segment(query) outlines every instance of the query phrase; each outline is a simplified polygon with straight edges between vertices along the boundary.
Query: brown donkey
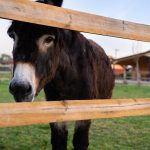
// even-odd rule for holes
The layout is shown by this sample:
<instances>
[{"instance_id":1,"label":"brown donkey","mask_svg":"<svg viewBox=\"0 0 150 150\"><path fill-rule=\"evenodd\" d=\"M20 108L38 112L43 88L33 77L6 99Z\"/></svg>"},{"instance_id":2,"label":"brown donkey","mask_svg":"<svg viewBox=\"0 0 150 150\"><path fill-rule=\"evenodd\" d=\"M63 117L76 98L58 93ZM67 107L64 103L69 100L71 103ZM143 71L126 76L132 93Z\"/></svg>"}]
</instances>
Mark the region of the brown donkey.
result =
<instances>
[{"instance_id":1,"label":"brown donkey","mask_svg":"<svg viewBox=\"0 0 150 150\"><path fill-rule=\"evenodd\" d=\"M16 102L29 102L33 101L34 97L38 94L40 90L44 88L45 93L47 101L64 100L74 100L74 99L78 100L95 99L99 98L105 99L111 98L113 86L114 86L114 77L110 62L103 49L93 41L86 39L83 35L78 32L52 27L45 26L22 22L17 21L13 21L8 31L9 36L14 39L13 56L14 61L13 76L9 88ZM89 139L88 135L91 122L89 119L85 121L76 121L75 127L75 131L73 140L74 150L87 150L89 143ZM51 131L51 141L53 150L67 150L67 135L68 133L66 123L50 123ZM42 1L38 1L46 4L58 6L60 7L62 4L62 0L44 0Z\"/></svg>"}]
</instances>

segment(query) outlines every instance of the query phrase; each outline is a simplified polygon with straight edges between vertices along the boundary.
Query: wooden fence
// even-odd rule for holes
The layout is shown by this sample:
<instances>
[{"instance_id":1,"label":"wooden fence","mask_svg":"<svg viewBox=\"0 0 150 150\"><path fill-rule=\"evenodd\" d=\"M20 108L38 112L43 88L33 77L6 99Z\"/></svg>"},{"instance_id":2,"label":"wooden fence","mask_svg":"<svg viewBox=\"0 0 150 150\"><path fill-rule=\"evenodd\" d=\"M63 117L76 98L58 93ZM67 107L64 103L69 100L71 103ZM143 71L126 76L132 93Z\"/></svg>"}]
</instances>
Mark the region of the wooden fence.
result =
<instances>
[{"instance_id":1,"label":"wooden fence","mask_svg":"<svg viewBox=\"0 0 150 150\"><path fill-rule=\"evenodd\" d=\"M150 99L127 99L125 100L100 100L72 101L50 102L23 103L0 104L0 127L16 126L21 125L26 125L38 123L44 123L60 121L79 120L91 119L106 118L118 117L127 116L146 115L150 115ZM5 0L0 0L0 17L2 18L16 20L33 23L49 26L51 26L73 30L92 33L102 35L122 38L127 39L139 40L140 41L150 42L150 26L121 20L119 20L101 16L93 15L85 13L62 8L59 8L26 0L11 0L3 1Z\"/></svg>"},{"instance_id":2,"label":"wooden fence","mask_svg":"<svg viewBox=\"0 0 150 150\"><path fill-rule=\"evenodd\" d=\"M109 36L117 37L136 40L148 42L150 42L150 26L148 25L144 25L130 22L121 20L114 19L106 17L94 15L62 8L60 8L43 4L32 2L28 0L11 0L3 1L5 0L0 0L0 17L2 18L11 19L28 22L33 23L62 28L80 31Z\"/></svg>"},{"instance_id":3,"label":"wooden fence","mask_svg":"<svg viewBox=\"0 0 150 150\"><path fill-rule=\"evenodd\" d=\"M59 122L65 121L80 120L92 119L105 118L121 117L125 116L129 116L146 115L150 114L150 99L138 99L112 100L108 99L110 100L91 100L79 101L81 100L74 101L70 101L48 102L44 102L24 103L20 103L0 104L0 127L7 127L14 126L27 125L40 123Z\"/></svg>"}]
</instances>

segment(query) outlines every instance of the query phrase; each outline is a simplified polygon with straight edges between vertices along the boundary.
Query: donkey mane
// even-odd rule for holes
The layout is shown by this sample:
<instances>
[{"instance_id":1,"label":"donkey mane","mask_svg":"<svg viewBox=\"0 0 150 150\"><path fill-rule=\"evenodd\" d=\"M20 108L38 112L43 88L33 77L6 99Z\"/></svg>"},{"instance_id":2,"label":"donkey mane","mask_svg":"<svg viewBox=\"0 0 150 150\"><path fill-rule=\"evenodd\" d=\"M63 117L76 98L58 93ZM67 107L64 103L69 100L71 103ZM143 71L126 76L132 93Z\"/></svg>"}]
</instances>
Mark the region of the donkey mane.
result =
<instances>
[{"instance_id":1,"label":"donkey mane","mask_svg":"<svg viewBox=\"0 0 150 150\"><path fill-rule=\"evenodd\" d=\"M61 49L59 50L63 51L63 54L60 58L61 63L58 69L54 79L49 83L55 85L59 85L62 81L62 79L69 88L70 84L74 85L71 90L76 91L75 94L71 95L71 91L69 89L68 94L62 95L64 96L56 97L56 99L56 100L61 99L87 99L92 98L90 99L97 98L110 98L112 93L110 92L111 88L112 90L113 84L109 83L110 80L113 80L113 75L106 72L111 72L111 66L108 58L103 49L93 41L91 40L87 40L83 35L78 32L59 29L59 32L61 44ZM60 93L59 88L62 90L62 88L66 86L63 85L62 86L58 88L58 86L55 92L58 90L58 92L56 93ZM63 79L59 77L63 75ZM107 73L108 77L105 76ZM78 83L76 83L77 81L78 79ZM62 92L63 93L65 93L65 91ZM47 89L46 87L45 90ZM50 92L45 92L48 93Z\"/></svg>"}]
</instances>

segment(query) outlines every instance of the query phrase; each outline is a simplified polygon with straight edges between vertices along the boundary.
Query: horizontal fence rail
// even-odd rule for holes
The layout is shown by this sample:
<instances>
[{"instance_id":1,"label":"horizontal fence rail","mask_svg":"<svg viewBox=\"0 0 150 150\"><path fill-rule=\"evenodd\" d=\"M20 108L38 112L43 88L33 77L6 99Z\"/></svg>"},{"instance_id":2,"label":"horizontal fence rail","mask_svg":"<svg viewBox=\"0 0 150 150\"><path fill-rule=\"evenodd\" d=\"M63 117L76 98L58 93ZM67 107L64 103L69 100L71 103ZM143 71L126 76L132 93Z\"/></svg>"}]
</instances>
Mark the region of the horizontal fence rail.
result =
<instances>
[{"instance_id":1,"label":"horizontal fence rail","mask_svg":"<svg viewBox=\"0 0 150 150\"><path fill-rule=\"evenodd\" d=\"M71 10L62 8L58 8L56 7L38 3L27 0L0 0L0 17L2 18L16 20L22 21L39 24L48 26L52 26L62 28L80 31L109 36L127 39L137 40L141 41L150 42L150 25L144 25L121 20L114 19L106 17L94 15L86 13Z\"/></svg>"},{"instance_id":2,"label":"horizontal fence rail","mask_svg":"<svg viewBox=\"0 0 150 150\"><path fill-rule=\"evenodd\" d=\"M0 104L0 127L8 127L26 125L37 124L41 123L58 122L66 121L81 120L94 119L107 118L120 117L127 116L148 115L150 115L150 99L125 99L123 100L116 99L112 100L89 100L83 101L85 100L71 101L44 102L22 103L4 103Z\"/></svg>"}]
</instances>

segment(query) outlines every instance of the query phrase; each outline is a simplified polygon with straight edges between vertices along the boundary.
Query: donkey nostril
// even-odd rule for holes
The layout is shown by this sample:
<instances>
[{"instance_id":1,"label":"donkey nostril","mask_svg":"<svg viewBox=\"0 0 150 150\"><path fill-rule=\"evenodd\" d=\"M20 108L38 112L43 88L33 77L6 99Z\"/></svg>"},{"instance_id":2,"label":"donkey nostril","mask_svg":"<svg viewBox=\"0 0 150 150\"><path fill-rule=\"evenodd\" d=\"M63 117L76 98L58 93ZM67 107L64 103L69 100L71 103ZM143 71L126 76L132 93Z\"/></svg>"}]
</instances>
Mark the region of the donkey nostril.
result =
<instances>
[{"instance_id":1,"label":"donkey nostril","mask_svg":"<svg viewBox=\"0 0 150 150\"><path fill-rule=\"evenodd\" d=\"M29 83L26 87L25 93L31 93L32 92L32 88L30 84Z\"/></svg>"},{"instance_id":2,"label":"donkey nostril","mask_svg":"<svg viewBox=\"0 0 150 150\"><path fill-rule=\"evenodd\" d=\"M30 84L29 83L23 84L17 83L13 83L15 84L10 84L9 89L10 93L12 93L14 95L25 95L33 93L32 92L32 88Z\"/></svg>"}]
</instances>

